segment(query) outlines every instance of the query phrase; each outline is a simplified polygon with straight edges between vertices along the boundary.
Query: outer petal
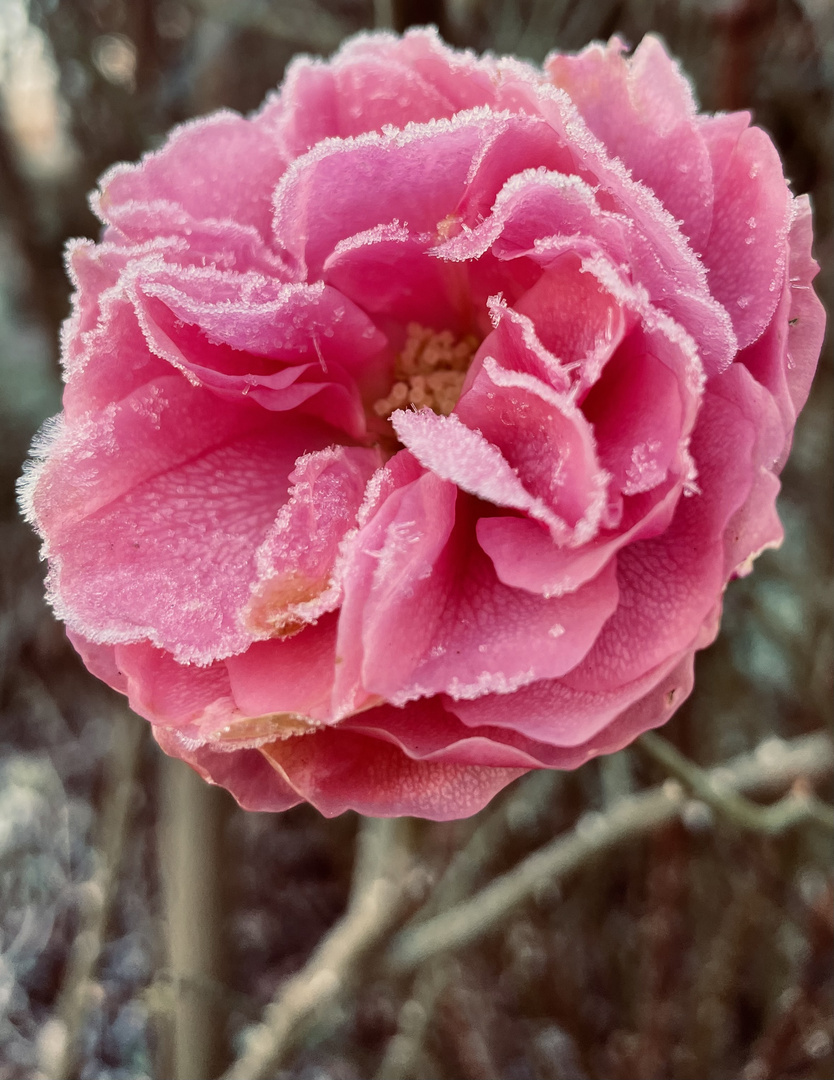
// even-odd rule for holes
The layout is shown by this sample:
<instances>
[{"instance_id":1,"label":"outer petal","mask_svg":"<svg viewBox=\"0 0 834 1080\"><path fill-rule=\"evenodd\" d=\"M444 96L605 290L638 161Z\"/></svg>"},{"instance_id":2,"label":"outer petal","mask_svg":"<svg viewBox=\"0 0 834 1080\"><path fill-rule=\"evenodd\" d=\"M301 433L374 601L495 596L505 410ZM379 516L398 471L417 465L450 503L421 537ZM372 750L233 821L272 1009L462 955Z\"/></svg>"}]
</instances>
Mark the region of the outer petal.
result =
<instances>
[{"instance_id":1,"label":"outer petal","mask_svg":"<svg viewBox=\"0 0 834 1080\"><path fill-rule=\"evenodd\" d=\"M647 290L653 302L666 311L699 342L704 366L709 373L722 371L731 361L736 348L736 340L728 313L710 294L706 273L672 215L646 187L635 180L621 161L610 156L602 142L593 135L566 94L554 88L542 87L537 94L540 108L557 133L570 145L583 178L596 177L604 195L604 208L615 210L632 223L631 261L633 274Z\"/></svg>"},{"instance_id":2,"label":"outer petal","mask_svg":"<svg viewBox=\"0 0 834 1080\"><path fill-rule=\"evenodd\" d=\"M146 642L124 645L97 645L70 631L70 638L91 671L127 696L131 709L151 722L155 730L174 731L193 746L205 743L207 734L230 720L235 710L227 670L221 661L202 667L177 663L171 654Z\"/></svg>"},{"instance_id":3,"label":"outer petal","mask_svg":"<svg viewBox=\"0 0 834 1080\"><path fill-rule=\"evenodd\" d=\"M496 793L526 770L517 768L496 768L413 760L388 742L339 729L326 729L306 737L284 740L261 748L261 752L282 778L326 816L331 817L350 809L366 815L383 817L411 815L437 820L449 820L468 816L480 810Z\"/></svg>"},{"instance_id":4,"label":"outer petal","mask_svg":"<svg viewBox=\"0 0 834 1080\"><path fill-rule=\"evenodd\" d=\"M781 293L786 270L787 239L791 221L791 199L777 151L769 138L760 128L745 127L728 153L725 137L728 123L722 118L701 121L708 147L714 156L715 187L712 231L703 250L704 265L708 268L711 292L729 312L741 349L758 338L769 323Z\"/></svg>"},{"instance_id":5,"label":"outer petal","mask_svg":"<svg viewBox=\"0 0 834 1080\"><path fill-rule=\"evenodd\" d=\"M592 132L628 167L634 177L649 186L675 218L682 221L682 228L697 250L702 250L712 224L713 180L711 160L696 122L696 108L691 87L656 36L646 35L630 59L623 56L625 45L614 36L605 47L594 43L576 55L550 54L544 67L556 85L566 90Z\"/></svg>"},{"instance_id":6,"label":"outer petal","mask_svg":"<svg viewBox=\"0 0 834 1080\"><path fill-rule=\"evenodd\" d=\"M465 702L434 698L412 703L398 710L385 705L344 721L339 729L366 733L393 743L411 758L426 761L571 769L577 767L595 755L617 751L645 730L664 724L692 690L694 651L711 643L717 631L721 605L717 605L682 658L673 658L636 682L612 692L576 692L557 680L543 680L506 697L491 695Z\"/></svg>"},{"instance_id":7,"label":"outer petal","mask_svg":"<svg viewBox=\"0 0 834 1080\"><path fill-rule=\"evenodd\" d=\"M66 363L65 376L67 380L63 396L64 416L68 423L75 424L90 414L101 413L129 397L147 392L147 388L171 379L172 373L170 364L152 353L137 321L133 304L114 289L106 299L101 321L94 329L86 333L77 358ZM119 363L113 364L113 355L118 355Z\"/></svg>"},{"instance_id":8,"label":"outer petal","mask_svg":"<svg viewBox=\"0 0 834 1080\"><path fill-rule=\"evenodd\" d=\"M774 397L783 420L786 436L782 460L787 456L791 433L799 411L805 403L822 345L825 327L825 312L811 285L819 267L811 255L811 209L806 195L793 201L788 273L777 309L765 333L739 355L739 360Z\"/></svg>"},{"instance_id":9,"label":"outer petal","mask_svg":"<svg viewBox=\"0 0 834 1080\"><path fill-rule=\"evenodd\" d=\"M299 804L305 799L269 764L257 749L238 750L233 753L216 751L208 746L195 746L175 731L154 727L155 740L167 754L185 761L208 782L226 788L244 810L279 812Z\"/></svg>"},{"instance_id":10,"label":"outer petal","mask_svg":"<svg viewBox=\"0 0 834 1080\"><path fill-rule=\"evenodd\" d=\"M694 656L696 651L710 645L718 631L722 603L718 601L702 624L697 636L677 662L665 673L648 693L634 701L610 723L601 728L584 743L574 747L559 748L555 753L553 764L561 768L575 768L595 756L617 752L645 731L663 725L690 694L694 683Z\"/></svg>"},{"instance_id":11,"label":"outer petal","mask_svg":"<svg viewBox=\"0 0 834 1080\"><path fill-rule=\"evenodd\" d=\"M822 304L810 285L820 269L811 252L813 238L810 202L806 194L794 200L792 208L788 278L790 285L791 305L788 323L788 338L785 359L788 389L796 414L805 404L824 338L826 316Z\"/></svg>"},{"instance_id":12,"label":"outer petal","mask_svg":"<svg viewBox=\"0 0 834 1080\"><path fill-rule=\"evenodd\" d=\"M323 139L351 137L392 125L397 127L449 117L462 110L494 102L497 90L491 76L494 63L446 47L433 29L413 29L401 37L388 34L357 35L346 42L332 59L325 63L301 56L289 66L281 92L268 98L260 117L261 122L274 128L290 159L300 156Z\"/></svg>"},{"instance_id":13,"label":"outer petal","mask_svg":"<svg viewBox=\"0 0 834 1080\"><path fill-rule=\"evenodd\" d=\"M244 405L219 409L215 399L175 377L142 389L88 422L58 428L41 463L32 470L24 498L31 517L47 539L46 552L50 559L49 592L56 609L73 630L100 644L146 640L173 652L179 660L202 663L242 650L251 639L238 620L255 574L255 553L286 497L289 475L299 454L333 442L333 430L303 418L290 420L278 430L263 427L264 411Z\"/></svg>"},{"instance_id":14,"label":"outer petal","mask_svg":"<svg viewBox=\"0 0 834 1080\"><path fill-rule=\"evenodd\" d=\"M228 222L226 238L242 226L250 226L261 238L269 238L272 193L287 163L273 134L264 125L257 125L232 112L224 111L178 126L161 149L146 155L138 165L116 165L104 175L95 207L104 222L116 226L124 234L141 243L148 236L181 235L186 220L195 226L199 238L201 222Z\"/></svg>"},{"instance_id":15,"label":"outer petal","mask_svg":"<svg viewBox=\"0 0 834 1080\"><path fill-rule=\"evenodd\" d=\"M418 761L442 761L457 765L531 768L540 764L529 741L498 728L467 728L453 713L440 695L408 703L403 708L385 705L357 714L342 721L338 730L364 734L395 745L408 757ZM498 702L506 699L492 697Z\"/></svg>"},{"instance_id":16,"label":"outer petal","mask_svg":"<svg viewBox=\"0 0 834 1080\"><path fill-rule=\"evenodd\" d=\"M569 686L562 680L542 680L504 699L491 696L471 701L448 702L447 707L474 733L489 729L514 741L520 737L536 741L536 746L526 746L540 764L560 768L574 768L603 750L606 744L617 750L643 731L665 722L687 697L692 687L692 664L695 650L710 643L717 629L717 617L713 619L681 655L676 655L634 681L610 690L580 690ZM629 735L619 741L625 727Z\"/></svg>"},{"instance_id":17,"label":"outer petal","mask_svg":"<svg viewBox=\"0 0 834 1080\"><path fill-rule=\"evenodd\" d=\"M144 642L125 645L97 645L70 631L72 642L92 672L128 697L131 708L159 729L175 732L193 747L205 745L225 754L258 747L266 742L310 732L328 717L335 651L335 617L329 616L297 637L284 641L255 642L245 653L201 667L178 663L170 653Z\"/></svg>"}]
</instances>

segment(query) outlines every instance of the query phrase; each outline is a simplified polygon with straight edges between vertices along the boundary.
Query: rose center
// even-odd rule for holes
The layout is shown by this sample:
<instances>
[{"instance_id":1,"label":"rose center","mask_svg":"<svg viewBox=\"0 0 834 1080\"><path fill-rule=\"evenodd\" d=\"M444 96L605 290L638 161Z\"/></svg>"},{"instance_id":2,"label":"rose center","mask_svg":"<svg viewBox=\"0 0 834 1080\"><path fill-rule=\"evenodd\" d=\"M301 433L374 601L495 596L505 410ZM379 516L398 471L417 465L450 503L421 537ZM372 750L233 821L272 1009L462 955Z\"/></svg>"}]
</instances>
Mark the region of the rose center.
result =
<instances>
[{"instance_id":1,"label":"rose center","mask_svg":"<svg viewBox=\"0 0 834 1080\"><path fill-rule=\"evenodd\" d=\"M373 413L382 418L388 418L395 410L412 406L419 408L430 408L440 415L449 415L458 401L466 374L479 343L477 338L471 334L456 338L450 330L437 332L412 322L408 325L405 345L396 358L394 368L394 381L389 394L373 403Z\"/></svg>"}]
</instances>

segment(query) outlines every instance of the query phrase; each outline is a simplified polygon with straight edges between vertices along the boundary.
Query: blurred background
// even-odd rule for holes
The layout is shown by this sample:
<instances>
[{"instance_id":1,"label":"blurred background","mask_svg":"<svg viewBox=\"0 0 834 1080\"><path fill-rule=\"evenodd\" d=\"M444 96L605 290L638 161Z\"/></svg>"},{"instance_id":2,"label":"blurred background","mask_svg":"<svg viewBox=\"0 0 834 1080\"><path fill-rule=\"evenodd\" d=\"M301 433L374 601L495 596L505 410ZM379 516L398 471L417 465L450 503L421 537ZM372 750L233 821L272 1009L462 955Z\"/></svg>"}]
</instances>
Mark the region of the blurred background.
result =
<instances>
[{"instance_id":1,"label":"blurred background","mask_svg":"<svg viewBox=\"0 0 834 1080\"><path fill-rule=\"evenodd\" d=\"M634 45L647 31L659 32L690 75L704 110L751 109L776 142L795 192L810 192L815 208L820 296L833 311L834 6L822 0L264 0L0 0L0 969L0 1080L198 1077L218 1075L241 1050L243 1035L287 976L298 969L347 905L357 821L353 814L328 822L305 806L279 816L246 813L163 756L114 694L86 675L43 602L36 540L17 515L13 488L34 431L61 406L57 337L69 303L61 256L67 237L98 234L85 197L105 167L158 145L172 124L222 106L255 109L297 51L326 55L358 29L435 22L450 43L541 60L550 49L572 50L619 32ZM291 1080L394 1080L398 1075L447 1080L825 1080L834 1071L834 921L830 851L823 832L810 824L775 838L744 830L694 802L691 814L586 864L562 884L521 902L492 932L442 962L442 993L371 968L341 1009L329 1012L274 1075ZM771 740L832 729L832 622L832 360L829 335L812 395L800 421L780 503L787 536L782 550L763 554L753 576L730 586L721 639L699 657L696 691L665 732L693 761L710 766ZM426 882L478 831L482 850L471 887L481 886L590 812L665 776L659 767L634 748L568 775L534 776L517 784L472 822L414 825ZM413 999L425 1022L404 1065L389 1053L404 1003ZM182 905L199 932L190 959L176 955ZM168 869L196 851L196 896Z\"/></svg>"}]
</instances>

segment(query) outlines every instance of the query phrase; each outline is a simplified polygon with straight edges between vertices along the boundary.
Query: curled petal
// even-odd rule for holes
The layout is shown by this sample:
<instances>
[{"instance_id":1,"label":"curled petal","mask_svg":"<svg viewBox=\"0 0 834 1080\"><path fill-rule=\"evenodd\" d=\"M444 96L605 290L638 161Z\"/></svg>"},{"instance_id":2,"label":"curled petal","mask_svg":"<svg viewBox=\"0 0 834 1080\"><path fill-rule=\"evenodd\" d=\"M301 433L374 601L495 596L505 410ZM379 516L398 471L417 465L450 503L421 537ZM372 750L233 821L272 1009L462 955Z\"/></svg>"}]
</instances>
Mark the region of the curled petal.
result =
<instances>
[{"instance_id":1,"label":"curled petal","mask_svg":"<svg viewBox=\"0 0 834 1080\"><path fill-rule=\"evenodd\" d=\"M280 636L297 632L305 623L314 622L320 615L337 607L341 598L340 588L334 577L334 569L341 544L346 534L355 527L368 480L383 462L377 449L334 447L301 457L290 475L290 496L256 554L258 577L244 615L247 624L254 632Z\"/></svg>"},{"instance_id":2,"label":"curled petal","mask_svg":"<svg viewBox=\"0 0 834 1080\"><path fill-rule=\"evenodd\" d=\"M255 125L231 111L221 111L211 116L178 127L162 149L146 155L138 165L117 164L102 177L100 194L93 204L101 219L135 241L165 234L182 235L185 221L195 226L199 234L201 222L228 222L229 233L249 225L263 238L269 237L272 193L287 163L273 135L263 125Z\"/></svg>"},{"instance_id":3,"label":"curled petal","mask_svg":"<svg viewBox=\"0 0 834 1080\"><path fill-rule=\"evenodd\" d=\"M171 651L178 660L202 663L243 650L253 637L239 622L255 573L255 555L287 494L290 474L300 454L332 443L333 431L308 418L292 419L278 432L264 426L265 412L245 405L220 409L176 375L140 390L84 424L59 426L44 449L44 459L30 472L25 499L30 516L49 537L50 572L48 586L51 600L71 629L93 641L111 644L147 640Z\"/></svg>"}]
</instances>

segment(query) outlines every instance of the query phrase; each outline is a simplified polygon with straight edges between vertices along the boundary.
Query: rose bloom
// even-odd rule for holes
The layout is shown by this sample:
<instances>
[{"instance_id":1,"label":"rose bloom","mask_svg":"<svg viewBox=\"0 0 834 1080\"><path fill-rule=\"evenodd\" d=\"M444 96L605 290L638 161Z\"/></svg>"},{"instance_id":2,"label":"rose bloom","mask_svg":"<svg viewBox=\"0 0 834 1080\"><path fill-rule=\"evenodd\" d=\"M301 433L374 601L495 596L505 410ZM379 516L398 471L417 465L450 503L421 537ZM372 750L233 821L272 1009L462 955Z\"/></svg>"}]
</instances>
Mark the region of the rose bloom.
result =
<instances>
[{"instance_id":1,"label":"rose bloom","mask_svg":"<svg viewBox=\"0 0 834 1080\"><path fill-rule=\"evenodd\" d=\"M100 242L75 241L68 252L76 299L64 335L64 413L41 434L21 490L24 508L44 539L49 598L90 671L126 694L166 752L183 759L250 809L281 810L306 799L324 812L457 818L475 812L512 779L531 768L572 768L665 722L691 691L694 653L716 637L724 586L783 536L775 509L778 479L821 346L824 316L814 292L809 199L790 195L774 145L746 114L699 115L690 86L657 39L648 36L630 57L618 37L574 55L551 54L543 66L449 50L431 30L355 36L331 61L296 59L281 88L251 118L224 111L177 128L162 149L106 173L93 204L105 226Z\"/></svg>"}]
</instances>

